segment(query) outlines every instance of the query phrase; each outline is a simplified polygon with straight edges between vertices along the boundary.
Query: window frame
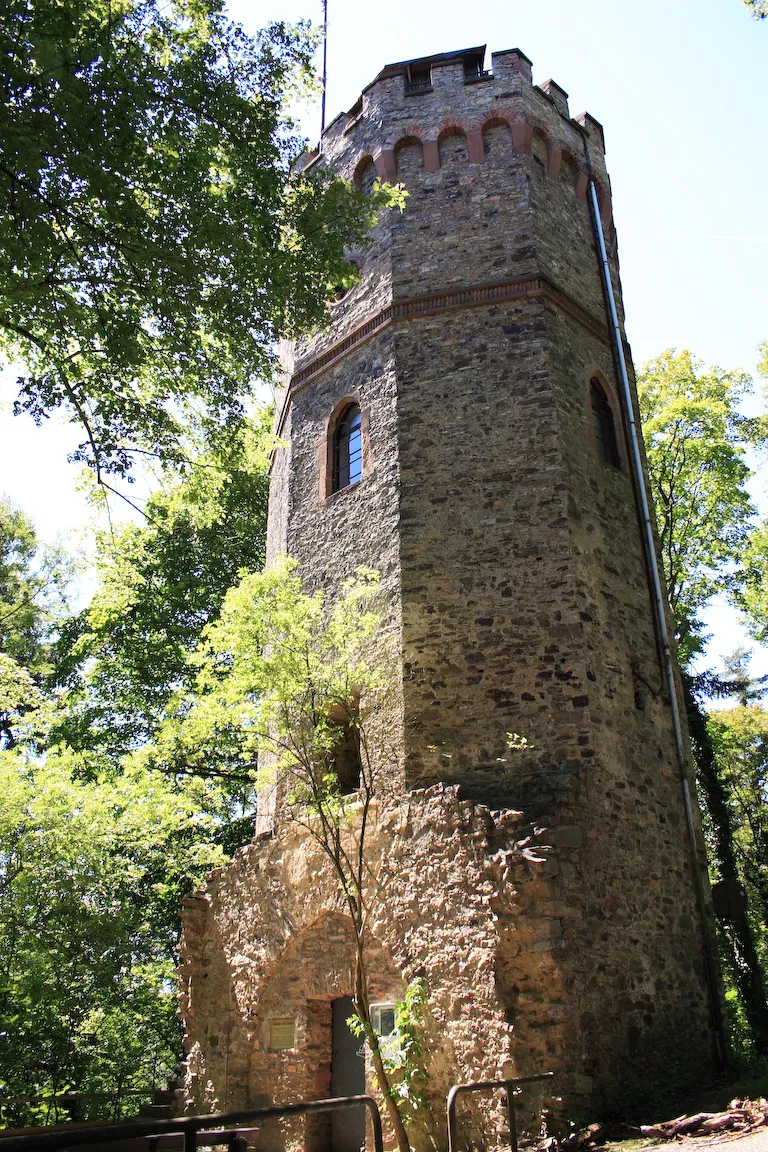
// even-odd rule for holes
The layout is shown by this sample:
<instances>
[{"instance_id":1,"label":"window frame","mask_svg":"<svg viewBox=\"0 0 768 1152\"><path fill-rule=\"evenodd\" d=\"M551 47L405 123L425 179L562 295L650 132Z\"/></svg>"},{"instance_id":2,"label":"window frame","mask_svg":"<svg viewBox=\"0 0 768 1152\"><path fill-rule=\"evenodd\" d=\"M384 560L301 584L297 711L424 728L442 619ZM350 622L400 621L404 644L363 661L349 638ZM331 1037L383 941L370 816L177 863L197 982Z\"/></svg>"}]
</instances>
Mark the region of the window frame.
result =
<instances>
[{"instance_id":1,"label":"window frame","mask_svg":"<svg viewBox=\"0 0 768 1152\"><path fill-rule=\"evenodd\" d=\"M586 380L586 411L589 438L594 454L601 464L624 474L627 473L627 457L621 412L616 395L602 371L593 368L588 374ZM605 400L612 424L613 440L616 456L615 462L610 461L601 453L595 428L595 414L592 402L592 388L593 382L599 387Z\"/></svg>"},{"instance_id":2,"label":"window frame","mask_svg":"<svg viewBox=\"0 0 768 1152\"><path fill-rule=\"evenodd\" d=\"M377 1002L370 1005L370 1017L372 1026L378 1038L380 1051L384 1057L392 1061L398 1067L404 1062L405 1056L402 1046L402 1039L395 1023L393 1029L390 1033L383 1035L380 1030L382 1012L392 1011L394 1021L396 1021L396 1003L392 1000ZM372 1068L372 1059L368 1045L366 1045L367 1064Z\"/></svg>"},{"instance_id":3,"label":"window frame","mask_svg":"<svg viewBox=\"0 0 768 1152\"><path fill-rule=\"evenodd\" d=\"M358 397L346 394L336 405L332 413L326 422L323 439L319 446L320 496L323 501L353 490L364 479L369 467L368 438L368 422L367 413L363 408ZM359 412L359 473L344 484L337 484L337 463L338 431L353 407Z\"/></svg>"}]
</instances>

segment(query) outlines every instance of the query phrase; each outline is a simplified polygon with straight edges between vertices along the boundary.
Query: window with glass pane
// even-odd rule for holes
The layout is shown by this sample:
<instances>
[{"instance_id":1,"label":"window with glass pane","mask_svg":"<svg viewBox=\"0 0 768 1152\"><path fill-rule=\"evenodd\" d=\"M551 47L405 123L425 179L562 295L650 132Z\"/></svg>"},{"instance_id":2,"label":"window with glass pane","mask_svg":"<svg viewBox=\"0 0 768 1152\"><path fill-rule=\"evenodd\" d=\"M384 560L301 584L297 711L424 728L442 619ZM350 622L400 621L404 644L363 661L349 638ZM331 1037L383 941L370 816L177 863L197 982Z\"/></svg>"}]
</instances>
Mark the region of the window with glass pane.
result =
<instances>
[{"instance_id":1,"label":"window with glass pane","mask_svg":"<svg viewBox=\"0 0 768 1152\"><path fill-rule=\"evenodd\" d=\"M372 1024L378 1036L383 1037L387 1037L391 1035L395 1032L395 1009L393 1004L373 1005L371 1011Z\"/></svg>"},{"instance_id":2,"label":"window with glass pane","mask_svg":"<svg viewBox=\"0 0 768 1152\"><path fill-rule=\"evenodd\" d=\"M590 393L594 432L598 454L603 461L620 469L621 463L616 436L613 413L605 391L597 379L593 379L590 383Z\"/></svg>"},{"instance_id":3,"label":"window with glass pane","mask_svg":"<svg viewBox=\"0 0 768 1152\"><path fill-rule=\"evenodd\" d=\"M333 491L338 491L360 480L362 472L362 440L361 413L358 405L350 405L342 415L334 430Z\"/></svg>"}]
</instances>

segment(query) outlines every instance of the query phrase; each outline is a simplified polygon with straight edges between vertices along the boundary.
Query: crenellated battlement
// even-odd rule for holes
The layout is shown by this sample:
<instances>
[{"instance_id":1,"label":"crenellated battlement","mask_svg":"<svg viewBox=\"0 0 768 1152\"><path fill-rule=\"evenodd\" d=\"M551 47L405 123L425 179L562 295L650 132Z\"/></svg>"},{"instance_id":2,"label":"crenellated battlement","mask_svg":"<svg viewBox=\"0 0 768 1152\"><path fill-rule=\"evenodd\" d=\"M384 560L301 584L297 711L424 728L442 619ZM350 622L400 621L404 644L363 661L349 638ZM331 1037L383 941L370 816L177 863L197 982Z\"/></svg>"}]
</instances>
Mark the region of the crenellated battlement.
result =
<instances>
[{"instance_id":1,"label":"crenellated battlement","mask_svg":"<svg viewBox=\"0 0 768 1152\"><path fill-rule=\"evenodd\" d=\"M397 152L411 143L421 148L423 169L428 173L441 170L440 145L450 135L464 136L469 164L483 164L488 154L486 135L490 129L504 125L510 133L514 155L529 156L543 152L545 171L554 181L560 179L564 162L572 171L577 198L585 200L590 166L595 178L605 224L611 220L609 183L605 166L603 129L588 112L571 119L567 92L552 79L533 85L531 61L518 48L492 53L492 69L484 69L486 47L482 46L387 65L363 91L349 112L339 114L326 128L320 148L304 157L304 167L328 162L344 175L362 185L367 165L372 164L379 179L394 182L402 179Z\"/></svg>"}]
</instances>

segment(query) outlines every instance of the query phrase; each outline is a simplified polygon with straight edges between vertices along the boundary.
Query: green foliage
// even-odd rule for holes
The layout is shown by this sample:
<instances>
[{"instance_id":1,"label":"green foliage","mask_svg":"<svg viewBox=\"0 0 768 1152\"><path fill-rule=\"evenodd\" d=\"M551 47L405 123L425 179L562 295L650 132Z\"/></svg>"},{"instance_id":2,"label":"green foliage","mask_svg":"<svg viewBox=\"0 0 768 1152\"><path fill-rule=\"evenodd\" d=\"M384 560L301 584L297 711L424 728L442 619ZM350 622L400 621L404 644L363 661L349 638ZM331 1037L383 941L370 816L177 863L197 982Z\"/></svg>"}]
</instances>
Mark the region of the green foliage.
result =
<instances>
[{"instance_id":1,"label":"green foliage","mask_svg":"<svg viewBox=\"0 0 768 1152\"><path fill-rule=\"evenodd\" d=\"M406 987L403 1000L394 1002L395 1032L389 1037L377 1037L384 1067L392 1079L391 1092L402 1114L406 1124L413 1123L427 1104L424 1093L428 1077L424 1064L424 1054L421 1035L426 998L426 990L424 980L416 976ZM347 1023L353 1034L369 1042L369 1035L374 1032L373 1027L368 1028L356 1015L348 1018Z\"/></svg>"},{"instance_id":2,"label":"green foliage","mask_svg":"<svg viewBox=\"0 0 768 1152\"><path fill-rule=\"evenodd\" d=\"M663 566L683 661L698 649L701 611L718 591L734 595L740 583L740 568L750 536L756 511L746 488L752 473L745 459L746 449L763 445L768 431L765 419L744 417L737 405L751 390L751 379L742 372L730 372L714 367L707 369L687 351L669 350L644 366L637 382L652 492L656 508Z\"/></svg>"},{"instance_id":3,"label":"green foliage","mask_svg":"<svg viewBox=\"0 0 768 1152\"><path fill-rule=\"evenodd\" d=\"M740 645L733 653L723 659L723 670L716 680L718 695L736 697L740 705L746 706L762 699L768 692L768 676L754 678L750 674L749 667L751 660L751 653Z\"/></svg>"},{"instance_id":4,"label":"green foliage","mask_svg":"<svg viewBox=\"0 0 768 1152\"><path fill-rule=\"evenodd\" d=\"M44 703L39 688L50 665L50 646L53 633L60 624L66 609L66 593L75 568L60 548L40 547L32 522L6 498L0 498L0 748L12 747L20 737L31 738L36 731L35 718Z\"/></svg>"},{"instance_id":5,"label":"green foliage","mask_svg":"<svg viewBox=\"0 0 768 1152\"><path fill-rule=\"evenodd\" d=\"M165 718L170 700L191 688L196 671L188 661L205 628L217 615L228 589L246 571L255 571L263 566L268 486L266 422L270 415L266 412L259 424L247 426L226 453L210 453L194 463L183 480L169 483L149 498L146 523L126 525L114 533L103 532L98 539L99 587L88 609L68 621L56 646L55 684L67 690L51 740L96 753L107 763L117 764L121 757L150 741ZM226 771L226 755L206 738L190 764L176 763L177 770ZM209 764L202 753L213 752Z\"/></svg>"},{"instance_id":6,"label":"green foliage","mask_svg":"<svg viewBox=\"0 0 768 1152\"><path fill-rule=\"evenodd\" d=\"M755 934L763 968L768 965L768 810L765 803L768 792L768 711L756 704L710 713L707 723L717 760L719 774L727 794L734 833L733 840L739 875L747 890Z\"/></svg>"},{"instance_id":7,"label":"green foliage","mask_svg":"<svg viewBox=\"0 0 768 1152\"><path fill-rule=\"evenodd\" d=\"M211 845L213 825L224 807L209 786L194 780L171 788L161 777L133 767L120 776L85 782L79 758L70 753L49 756L45 761L31 761L18 752L0 753L0 990L0 1094L4 1099L53 1094L69 1089L86 1092L145 1087L155 1077L163 1080L178 1059L179 1039L175 1018L174 958L180 894L221 858L221 850ZM16 1106L3 1117L6 1123L51 1122L58 1117L54 1106Z\"/></svg>"},{"instance_id":8,"label":"green foliage","mask_svg":"<svg viewBox=\"0 0 768 1152\"><path fill-rule=\"evenodd\" d=\"M50 631L62 620L67 604L66 593L74 572L74 565L67 558L62 547L40 547L33 524L28 517L5 497L0 497L0 650L34 674L43 672L48 667Z\"/></svg>"},{"instance_id":9,"label":"green foliage","mask_svg":"<svg viewBox=\"0 0 768 1152\"><path fill-rule=\"evenodd\" d=\"M48 749L42 761L11 755L3 764L4 823L0 829L0 954L9 960L0 982L0 1097L50 1096L60 1091L105 1092L163 1082L180 1057L174 974L181 896L205 869L252 835L253 784L196 780L180 771L169 780L140 766L137 754L164 720L167 703L195 679L187 661L206 624L217 615L227 589L248 566L262 566L266 509L266 439L263 424L245 428L227 453L209 453L149 500L149 522L102 535L98 545L101 585L89 609L62 624L60 569L40 560L30 522L10 509L4 554L4 589L10 607L6 634L33 672L0 651L0 697L7 726L19 748ZM49 1122L61 1115L51 1101L10 1110L7 1122ZM78 1118L109 1114L110 1102L82 1104ZM50 632L54 625L62 633L50 649Z\"/></svg>"},{"instance_id":10,"label":"green foliage","mask_svg":"<svg viewBox=\"0 0 768 1152\"><path fill-rule=\"evenodd\" d=\"M299 806L329 801L338 793L336 759L343 726L363 734L367 713L375 706L384 681L369 663L369 643L379 625L378 617L368 606L379 582L375 573L361 570L328 612L321 592L306 595L292 561L284 559L261 573L248 574L226 594L219 618L206 629L204 642L195 660L199 668L194 691L178 699L175 712L163 726L147 756L171 772L178 763L196 763L218 744L244 772L251 772L260 753L263 761L258 786L268 789L278 778L290 803Z\"/></svg>"},{"instance_id":11,"label":"green foliage","mask_svg":"<svg viewBox=\"0 0 768 1152\"><path fill-rule=\"evenodd\" d=\"M764 643L768 640L768 522L764 518L760 526L754 532L744 553L744 580L737 594L737 601L745 616L748 629L759 642ZM758 348L759 358L758 371L761 376L768 380L768 342L762 342Z\"/></svg>"},{"instance_id":12,"label":"green foliage","mask_svg":"<svg viewBox=\"0 0 768 1152\"><path fill-rule=\"evenodd\" d=\"M764 378L768 379L768 341L763 341L758 346L758 353L760 358L758 362L758 373Z\"/></svg>"},{"instance_id":13,"label":"green foliage","mask_svg":"<svg viewBox=\"0 0 768 1152\"><path fill-rule=\"evenodd\" d=\"M29 672L10 657L0 651L0 747L13 748L20 738L33 739L36 731L36 722L40 715L43 703L43 697Z\"/></svg>"},{"instance_id":14,"label":"green foliage","mask_svg":"<svg viewBox=\"0 0 768 1152\"><path fill-rule=\"evenodd\" d=\"M426 999L425 981L417 977L410 981L405 990L404 999L395 1003L395 1026L398 1039L397 1050L390 1055L384 1054L385 1063L392 1072L397 1074L396 1094L402 1102L401 1106L412 1118L426 1107L424 1092L428 1078L424 1063L424 1055L421 1032Z\"/></svg>"},{"instance_id":15,"label":"green foliage","mask_svg":"<svg viewBox=\"0 0 768 1152\"><path fill-rule=\"evenodd\" d=\"M290 172L300 147L283 108L293 86L311 76L313 41L306 26L273 25L253 39L227 20L218 0L8 0L0 17L3 158L0 169L0 353L25 365L17 406L39 421L60 407L85 430L75 458L88 462L100 478L129 470L135 450L178 462L192 438L225 443L243 415L254 377L271 372L273 341L323 323L331 287L348 275L343 249L363 245L376 210L394 201L391 194L376 187L368 198L351 185L322 171Z\"/></svg>"},{"instance_id":16,"label":"green foliage","mask_svg":"<svg viewBox=\"0 0 768 1152\"><path fill-rule=\"evenodd\" d=\"M764 521L753 533L743 553L744 580L737 592L737 602L744 614L747 627L756 640L762 643L768 642L768 522Z\"/></svg>"},{"instance_id":17,"label":"green foliage","mask_svg":"<svg viewBox=\"0 0 768 1152\"><path fill-rule=\"evenodd\" d=\"M756 19L765 19L768 15L768 0L742 0L747 8Z\"/></svg>"}]
</instances>

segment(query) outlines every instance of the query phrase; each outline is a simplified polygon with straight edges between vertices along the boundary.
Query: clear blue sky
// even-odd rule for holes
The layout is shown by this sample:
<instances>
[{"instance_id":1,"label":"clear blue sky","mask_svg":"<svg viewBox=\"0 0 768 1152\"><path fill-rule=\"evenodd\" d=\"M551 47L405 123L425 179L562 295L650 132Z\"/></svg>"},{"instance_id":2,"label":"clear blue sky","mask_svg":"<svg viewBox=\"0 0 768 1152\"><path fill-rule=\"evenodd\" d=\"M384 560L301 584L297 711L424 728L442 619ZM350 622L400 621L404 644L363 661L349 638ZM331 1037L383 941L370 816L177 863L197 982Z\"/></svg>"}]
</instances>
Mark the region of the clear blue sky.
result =
<instances>
[{"instance_id":1,"label":"clear blue sky","mask_svg":"<svg viewBox=\"0 0 768 1152\"><path fill-rule=\"evenodd\" d=\"M328 119L352 106L364 85L388 62L486 43L489 51L519 47L532 59L535 83L551 77L569 92L572 115L587 110L604 124L627 315L627 332L637 364L670 346L688 347L707 362L754 371L757 342L768 338L768 147L766 143L768 68L768 23L753 20L739 0L623 0L517 0L473 5L459 0L396 0L375 5L352 0L329 0ZM83 517L82 501L72 490L75 469L64 460L71 436L50 426L44 432L3 414L0 425L4 449L0 459L0 486L37 519L46 537L77 524ZM230 14L252 32L272 19L322 19L321 0L274 0L268 3L231 0ZM733 649L732 622L716 615L712 622L721 634L712 651ZM308 136L317 140L320 107L306 110L303 121ZM12 378L5 377L4 399L12 394Z\"/></svg>"}]
</instances>

